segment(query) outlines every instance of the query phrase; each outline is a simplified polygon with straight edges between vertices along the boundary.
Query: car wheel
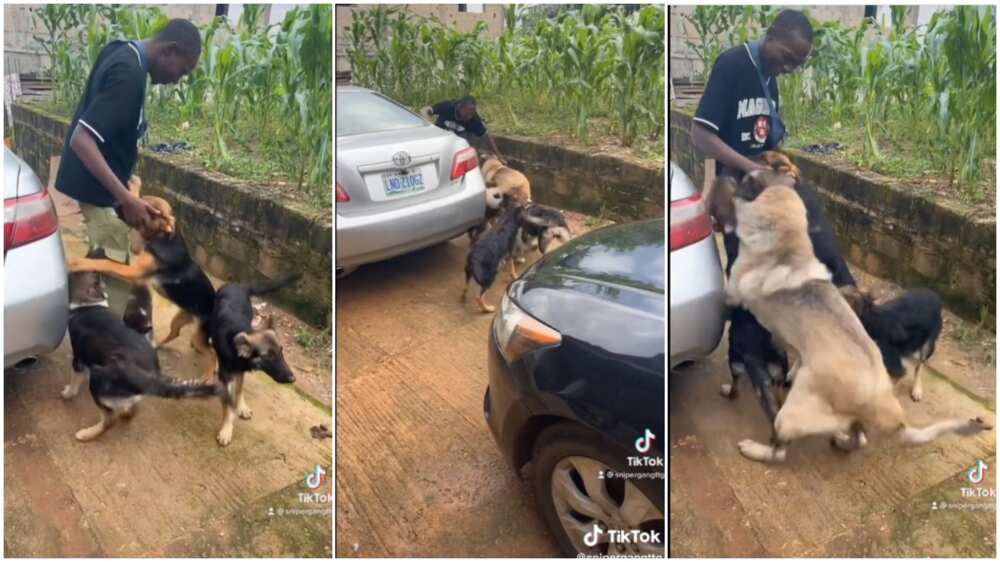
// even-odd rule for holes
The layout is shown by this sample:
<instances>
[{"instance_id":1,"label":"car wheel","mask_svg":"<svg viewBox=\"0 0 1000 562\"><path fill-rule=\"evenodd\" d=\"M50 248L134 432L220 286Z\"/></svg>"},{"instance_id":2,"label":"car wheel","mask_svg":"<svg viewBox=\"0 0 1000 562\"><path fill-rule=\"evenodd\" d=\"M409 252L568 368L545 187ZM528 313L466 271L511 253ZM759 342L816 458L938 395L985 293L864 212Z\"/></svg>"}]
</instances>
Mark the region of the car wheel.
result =
<instances>
[{"instance_id":1,"label":"car wheel","mask_svg":"<svg viewBox=\"0 0 1000 562\"><path fill-rule=\"evenodd\" d=\"M581 554L650 554L663 556L665 524L662 492L658 492L651 479L641 478L621 479L623 473L637 474L637 469L626 468L628 453L608 443L596 432L575 424L559 424L545 430L536 441L532 482L537 504L544 520L556 538L563 555L571 557ZM605 478L609 471L613 471L615 478Z\"/></svg>"}]
</instances>

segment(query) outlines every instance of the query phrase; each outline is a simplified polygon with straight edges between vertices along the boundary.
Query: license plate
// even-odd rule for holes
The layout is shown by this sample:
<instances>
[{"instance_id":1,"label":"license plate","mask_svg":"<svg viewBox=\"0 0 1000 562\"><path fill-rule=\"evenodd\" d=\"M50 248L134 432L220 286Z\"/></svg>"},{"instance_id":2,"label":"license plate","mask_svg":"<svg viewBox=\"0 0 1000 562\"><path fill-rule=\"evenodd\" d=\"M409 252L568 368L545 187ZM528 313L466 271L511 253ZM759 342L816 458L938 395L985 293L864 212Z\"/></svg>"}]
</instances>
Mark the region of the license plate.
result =
<instances>
[{"instance_id":1,"label":"license plate","mask_svg":"<svg viewBox=\"0 0 1000 562\"><path fill-rule=\"evenodd\" d=\"M392 196L424 190L425 187L422 173L415 172L413 173L391 173L383 174L382 179L385 190L386 196Z\"/></svg>"}]
</instances>

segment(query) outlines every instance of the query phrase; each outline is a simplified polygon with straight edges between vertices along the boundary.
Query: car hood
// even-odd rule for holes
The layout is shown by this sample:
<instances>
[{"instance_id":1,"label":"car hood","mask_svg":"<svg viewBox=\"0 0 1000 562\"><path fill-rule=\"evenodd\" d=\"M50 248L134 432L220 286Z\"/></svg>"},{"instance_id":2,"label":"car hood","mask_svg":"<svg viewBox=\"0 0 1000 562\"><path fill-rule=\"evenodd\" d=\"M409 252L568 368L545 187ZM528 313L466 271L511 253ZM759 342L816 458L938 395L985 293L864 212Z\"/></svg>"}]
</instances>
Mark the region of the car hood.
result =
<instances>
[{"instance_id":1,"label":"car hood","mask_svg":"<svg viewBox=\"0 0 1000 562\"><path fill-rule=\"evenodd\" d=\"M662 370L664 350L664 290L663 275L665 237L664 220L657 220L608 227L579 238L549 253L509 287L510 297L525 311L560 332L564 336L583 340L614 354L628 356Z\"/></svg>"}]
</instances>

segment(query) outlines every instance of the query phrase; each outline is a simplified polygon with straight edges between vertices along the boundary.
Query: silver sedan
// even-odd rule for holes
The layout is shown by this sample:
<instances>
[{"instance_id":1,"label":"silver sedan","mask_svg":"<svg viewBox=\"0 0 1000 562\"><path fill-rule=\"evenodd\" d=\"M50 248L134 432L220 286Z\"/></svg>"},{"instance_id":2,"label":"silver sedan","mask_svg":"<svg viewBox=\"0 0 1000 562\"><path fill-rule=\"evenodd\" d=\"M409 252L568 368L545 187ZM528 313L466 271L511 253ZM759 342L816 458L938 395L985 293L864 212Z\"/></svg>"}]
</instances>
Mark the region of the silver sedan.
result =
<instances>
[{"instance_id":1,"label":"silver sedan","mask_svg":"<svg viewBox=\"0 0 1000 562\"><path fill-rule=\"evenodd\" d=\"M337 87L336 224L336 266L339 277L359 266L387 259L437 244L462 234L483 219L485 208L485 187L475 150L464 140L429 123L415 113L377 92L357 87Z\"/></svg>"},{"instance_id":2,"label":"silver sedan","mask_svg":"<svg viewBox=\"0 0 1000 562\"><path fill-rule=\"evenodd\" d=\"M5 215L4 226L4 368L34 359L39 355L55 349L61 342L66 332L68 313L67 272L58 222L52 198L27 163L5 147L4 152Z\"/></svg>"},{"instance_id":3,"label":"silver sedan","mask_svg":"<svg viewBox=\"0 0 1000 562\"><path fill-rule=\"evenodd\" d=\"M669 169L670 195L670 252L669 257L670 299L669 366L672 368L681 363L709 355L720 342L724 325L724 281L711 220L707 213L706 203L687 175L671 161Z\"/></svg>"}]
</instances>

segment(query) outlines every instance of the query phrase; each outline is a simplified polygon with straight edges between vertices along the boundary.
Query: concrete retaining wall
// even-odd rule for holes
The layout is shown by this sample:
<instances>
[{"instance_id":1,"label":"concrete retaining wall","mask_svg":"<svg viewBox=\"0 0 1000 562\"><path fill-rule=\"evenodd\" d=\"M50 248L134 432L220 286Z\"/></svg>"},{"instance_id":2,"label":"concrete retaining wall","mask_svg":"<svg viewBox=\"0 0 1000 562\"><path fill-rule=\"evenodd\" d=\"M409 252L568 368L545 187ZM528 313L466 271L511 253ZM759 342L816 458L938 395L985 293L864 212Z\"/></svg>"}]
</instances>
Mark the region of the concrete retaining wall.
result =
<instances>
[{"instance_id":1,"label":"concrete retaining wall","mask_svg":"<svg viewBox=\"0 0 1000 562\"><path fill-rule=\"evenodd\" d=\"M592 155L577 149L545 144L527 138L504 135L493 135L499 149L512 167L525 173L531 182L533 200L543 204L591 215L600 216L619 222L664 217L664 194L665 178L663 168L652 168L605 155ZM476 142L478 150L489 150L483 142Z\"/></svg>"},{"instance_id":2,"label":"concrete retaining wall","mask_svg":"<svg viewBox=\"0 0 1000 562\"><path fill-rule=\"evenodd\" d=\"M180 156L164 156L142 150L137 173L143 178L143 193L161 196L171 202L180 228L196 261L211 274L228 281L251 282L266 278L278 279L300 271L304 278L295 286L269 296L313 325L325 326L330 323L332 304L332 218L330 211L320 212L286 199L267 185L253 184L202 169ZM69 120L46 113L35 106L14 105L14 114L16 152L29 163L44 181L48 181L49 157L60 155Z\"/></svg>"},{"instance_id":3,"label":"concrete retaining wall","mask_svg":"<svg viewBox=\"0 0 1000 562\"><path fill-rule=\"evenodd\" d=\"M925 286L937 291L955 313L994 329L996 314L996 215L978 216L959 202L938 197L931 191L880 176L824 162L804 152L791 149L786 151L800 168L805 178L817 186L843 251L853 265L905 287ZM690 175L698 186L704 182L704 157L697 153L690 141L691 110L671 108L669 122L669 157Z\"/></svg>"}]
</instances>

